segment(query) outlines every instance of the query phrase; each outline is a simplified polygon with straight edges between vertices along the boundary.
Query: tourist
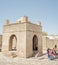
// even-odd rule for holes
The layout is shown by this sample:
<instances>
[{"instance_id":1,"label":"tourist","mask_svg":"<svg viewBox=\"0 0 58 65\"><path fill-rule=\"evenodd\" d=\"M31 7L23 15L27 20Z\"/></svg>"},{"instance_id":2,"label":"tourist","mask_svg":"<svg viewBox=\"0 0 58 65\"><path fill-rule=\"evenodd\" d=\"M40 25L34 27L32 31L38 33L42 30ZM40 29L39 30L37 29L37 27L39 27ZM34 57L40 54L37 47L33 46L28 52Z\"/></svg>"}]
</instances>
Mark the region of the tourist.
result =
<instances>
[{"instance_id":1,"label":"tourist","mask_svg":"<svg viewBox=\"0 0 58 65\"><path fill-rule=\"evenodd\" d=\"M55 45L53 49L53 52L56 57L57 59L58 57L58 52L57 54L58 49L57 51L57 45Z\"/></svg>"},{"instance_id":2,"label":"tourist","mask_svg":"<svg viewBox=\"0 0 58 65\"><path fill-rule=\"evenodd\" d=\"M55 58L55 54L54 56L52 49L48 48L47 51L48 57L51 61L52 60Z\"/></svg>"},{"instance_id":3,"label":"tourist","mask_svg":"<svg viewBox=\"0 0 58 65\"><path fill-rule=\"evenodd\" d=\"M55 45L53 49L53 52L56 56L57 52L57 45Z\"/></svg>"}]
</instances>

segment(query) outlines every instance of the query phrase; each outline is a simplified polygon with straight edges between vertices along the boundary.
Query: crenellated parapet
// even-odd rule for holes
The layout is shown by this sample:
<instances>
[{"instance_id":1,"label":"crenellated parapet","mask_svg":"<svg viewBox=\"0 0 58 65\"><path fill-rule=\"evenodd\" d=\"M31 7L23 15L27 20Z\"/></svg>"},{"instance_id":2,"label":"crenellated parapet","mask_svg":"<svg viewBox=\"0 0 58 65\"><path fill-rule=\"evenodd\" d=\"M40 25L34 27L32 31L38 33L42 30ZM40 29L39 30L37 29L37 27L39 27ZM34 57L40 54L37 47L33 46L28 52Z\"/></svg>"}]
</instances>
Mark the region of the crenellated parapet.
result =
<instances>
[{"instance_id":1,"label":"crenellated parapet","mask_svg":"<svg viewBox=\"0 0 58 65\"><path fill-rule=\"evenodd\" d=\"M24 16L19 19L15 21L17 22L13 23L13 24L17 23L21 24L22 23L27 23L34 24L32 23L31 22L31 20L30 22L27 16ZM6 20L4 25L9 25L10 24L11 25L9 20L8 19ZM41 21L37 21L35 24L36 25L41 26Z\"/></svg>"}]
</instances>

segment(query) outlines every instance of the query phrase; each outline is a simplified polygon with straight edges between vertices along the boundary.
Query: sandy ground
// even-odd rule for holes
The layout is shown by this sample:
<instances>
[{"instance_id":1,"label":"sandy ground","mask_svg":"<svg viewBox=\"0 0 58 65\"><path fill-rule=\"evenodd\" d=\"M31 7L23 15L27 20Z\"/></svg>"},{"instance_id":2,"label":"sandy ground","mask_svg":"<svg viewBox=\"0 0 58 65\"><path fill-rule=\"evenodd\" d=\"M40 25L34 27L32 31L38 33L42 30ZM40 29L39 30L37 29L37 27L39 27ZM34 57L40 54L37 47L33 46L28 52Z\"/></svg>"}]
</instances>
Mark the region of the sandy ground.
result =
<instances>
[{"instance_id":1,"label":"sandy ground","mask_svg":"<svg viewBox=\"0 0 58 65\"><path fill-rule=\"evenodd\" d=\"M44 55L40 57L35 57L29 58L25 59L27 58L23 58L15 57L15 58L8 56L4 56L1 52L0 55L0 65L58 65L58 59L50 60L47 58L47 55Z\"/></svg>"}]
</instances>

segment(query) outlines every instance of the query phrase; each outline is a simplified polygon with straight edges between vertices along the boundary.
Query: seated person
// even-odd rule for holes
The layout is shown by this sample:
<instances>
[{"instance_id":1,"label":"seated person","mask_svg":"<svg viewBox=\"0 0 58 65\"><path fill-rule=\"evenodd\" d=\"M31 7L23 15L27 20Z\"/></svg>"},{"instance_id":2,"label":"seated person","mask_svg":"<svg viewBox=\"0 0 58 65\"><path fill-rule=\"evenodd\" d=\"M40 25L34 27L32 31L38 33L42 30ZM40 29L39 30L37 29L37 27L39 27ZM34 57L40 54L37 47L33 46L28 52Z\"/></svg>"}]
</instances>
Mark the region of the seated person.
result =
<instances>
[{"instance_id":1,"label":"seated person","mask_svg":"<svg viewBox=\"0 0 58 65\"><path fill-rule=\"evenodd\" d=\"M51 61L52 60L56 57L55 56L52 50L52 49L47 48L49 49L47 49L48 57Z\"/></svg>"},{"instance_id":2,"label":"seated person","mask_svg":"<svg viewBox=\"0 0 58 65\"><path fill-rule=\"evenodd\" d=\"M53 49L53 53L56 55L58 55L57 50L57 45L55 45Z\"/></svg>"}]
</instances>

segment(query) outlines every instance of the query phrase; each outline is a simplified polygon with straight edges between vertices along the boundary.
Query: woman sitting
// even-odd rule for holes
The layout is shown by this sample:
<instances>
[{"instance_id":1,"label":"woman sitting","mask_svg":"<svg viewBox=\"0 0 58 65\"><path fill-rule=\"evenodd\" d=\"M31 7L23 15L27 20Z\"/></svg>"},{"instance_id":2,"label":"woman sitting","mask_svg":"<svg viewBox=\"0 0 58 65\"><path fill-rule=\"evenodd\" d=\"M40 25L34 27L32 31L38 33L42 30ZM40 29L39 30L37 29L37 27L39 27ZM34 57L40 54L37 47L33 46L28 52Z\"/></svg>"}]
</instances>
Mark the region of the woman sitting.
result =
<instances>
[{"instance_id":1,"label":"woman sitting","mask_svg":"<svg viewBox=\"0 0 58 65\"><path fill-rule=\"evenodd\" d=\"M52 60L56 57L55 56L53 52L53 50L48 48L47 50L48 56L49 59Z\"/></svg>"}]
</instances>

